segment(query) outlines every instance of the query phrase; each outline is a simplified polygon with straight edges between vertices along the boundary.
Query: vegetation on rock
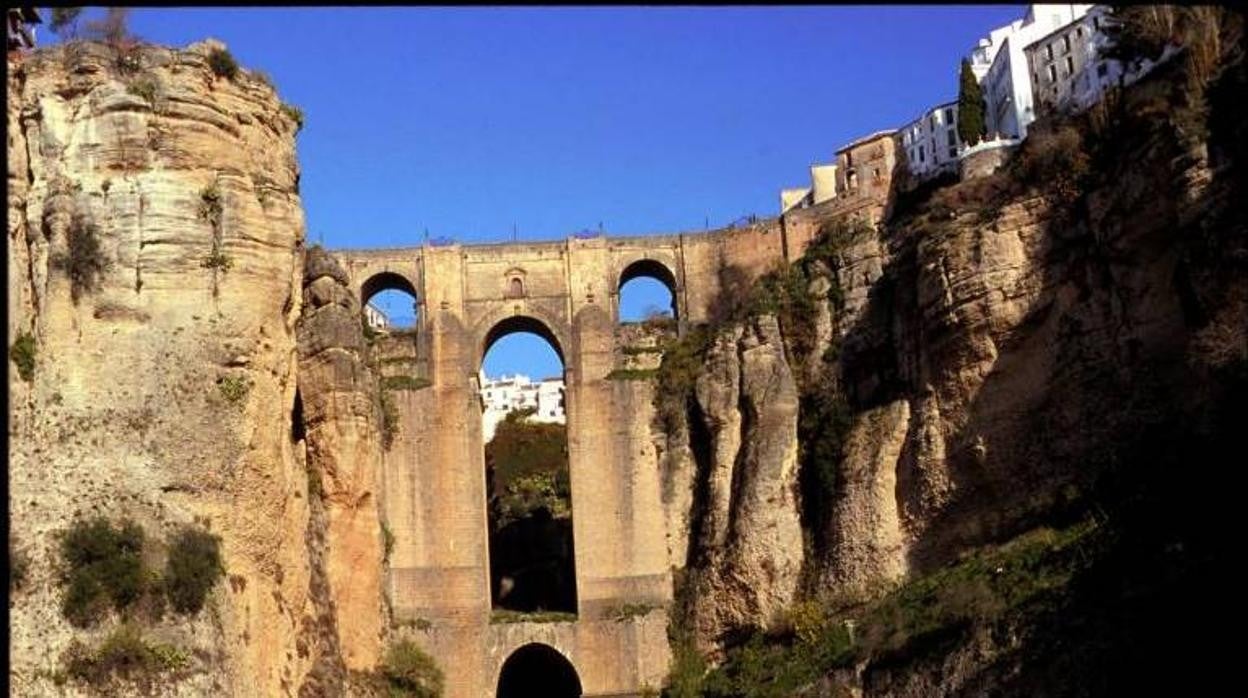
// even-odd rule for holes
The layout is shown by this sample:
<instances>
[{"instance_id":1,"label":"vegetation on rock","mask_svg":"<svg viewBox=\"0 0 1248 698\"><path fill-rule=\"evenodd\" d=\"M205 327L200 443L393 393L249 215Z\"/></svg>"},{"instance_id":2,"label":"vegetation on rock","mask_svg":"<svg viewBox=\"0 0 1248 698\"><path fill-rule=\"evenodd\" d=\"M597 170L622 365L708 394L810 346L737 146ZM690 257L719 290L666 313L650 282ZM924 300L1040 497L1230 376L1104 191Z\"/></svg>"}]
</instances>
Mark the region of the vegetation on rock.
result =
<instances>
[{"instance_id":1,"label":"vegetation on rock","mask_svg":"<svg viewBox=\"0 0 1248 698\"><path fill-rule=\"evenodd\" d=\"M99 620L110 606L120 612L138 601L144 590L143 557L144 533L137 523L125 519L115 526L104 517L75 521L61 541L61 556L64 567L63 578L66 588L62 601L62 612L71 623L80 627L90 626Z\"/></svg>"},{"instance_id":2,"label":"vegetation on rock","mask_svg":"<svg viewBox=\"0 0 1248 698\"><path fill-rule=\"evenodd\" d=\"M442 695L444 684L444 675L434 660L418 646L409 640L401 640L390 647L380 671L388 682L391 690L391 696L410 696L414 698L435 698Z\"/></svg>"},{"instance_id":3,"label":"vegetation on rock","mask_svg":"<svg viewBox=\"0 0 1248 698\"><path fill-rule=\"evenodd\" d=\"M129 684L148 694L163 674L185 668L191 661L187 652L173 645L151 642L143 638L141 631L131 624L119 625L97 648L91 649L76 639L72 641L63 658L65 673L72 679L98 692L115 695L120 688L119 684Z\"/></svg>"},{"instance_id":4,"label":"vegetation on rock","mask_svg":"<svg viewBox=\"0 0 1248 698\"><path fill-rule=\"evenodd\" d=\"M238 73L239 67L236 61L232 55L228 50L221 48L215 48L210 53L208 57L208 63L210 68L215 76L225 78L229 80L234 80Z\"/></svg>"},{"instance_id":5,"label":"vegetation on rock","mask_svg":"<svg viewBox=\"0 0 1248 698\"><path fill-rule=\"evenodd\" d=\"M28 382L32 380L36 366L37 345L33 335L24 331L18 334L9 350L9 356L15 365L22 380Z\"/></svg>"},{"instance_id":6,"label":"vegetation on rock","mask_svg":"<svg viewBox=\"0 0 1248 698\"><path fill-rule=\"evenodd\" d=\"M94 291L98 288L101 275L108 269L109 263L102 250L97 226L85 217L79 216L72 220L67 230L66 251L57 253L50 259L53 267L65 272L70 279L72 300L76 303L83 294Z\"/></svg>"},{"instance_id":7,"label":"vegetation on rock","mask_svg":"<svg viewBox=\"0 0 1248 698\"><path fill-rule=\"evenodd\" d=\"M220 539L206 531L188 527L176 534L171 542L168 554L164 583L171 604L176 611L185 614L195 614L202 608L208 593L225 572L220 552Z\"/></svg>"}]
</instances>

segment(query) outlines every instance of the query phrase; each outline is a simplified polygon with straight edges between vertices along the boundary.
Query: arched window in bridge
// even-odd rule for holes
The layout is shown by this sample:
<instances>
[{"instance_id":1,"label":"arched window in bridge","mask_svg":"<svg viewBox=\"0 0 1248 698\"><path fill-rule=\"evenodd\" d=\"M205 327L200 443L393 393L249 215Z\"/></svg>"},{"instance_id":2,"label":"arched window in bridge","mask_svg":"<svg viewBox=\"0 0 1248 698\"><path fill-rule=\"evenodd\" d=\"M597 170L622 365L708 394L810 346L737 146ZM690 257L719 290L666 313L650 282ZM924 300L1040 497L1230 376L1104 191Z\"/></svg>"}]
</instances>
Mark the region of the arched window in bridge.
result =
<instances>
[{"instance_id":1,"label":"arched window in bridge","mask_svg":"<svg viewBox=\"0 0 1248 698\"><path fill-rule=\"evenodd\" d=\"M572 507L564 393L564 367L562 351L556 336L542 322L526 316L514 316L499 323L485 337L479 376L482 412L482 437L486 470L490 577L493 608L523 612L556 611L576 613L576 589L572 529Z\"/></svg>"},{"instance_id":2,"label":"arched window in bridge","mask_svg":"<svg viewBox=\"0 0 1248 698\"><path fill-rule=\"evenodd\" d=\"M675 333L677 324L676 277L666 265L654 260L639 260L627 266L621 274L618 290L618 321L623 325L643 325L646 332L658 332Z\"/></svg>"},{"instance_id":3,"label":"arched window in bridge","mask_svg":"<svg viewBox=\"0 0 1248 698\"><path fill-rule=\"evenodd\" d=\"M519 276L514 276L509 279L508 283L507 298L523 298L525 294L523 281Z\"/></svg>"},{"instance_id":4,"label":"arched window in bridge","mask_svg":"<svg viewBox=\"0 0 1248 698\"><path fill-rule=\"evenodd\" d=\"M361 288L361 301L364 325L375 332L411 332L415 330L418 319L418 301L415 289L411 282L401 275L391 272L382 272L368 279Z\"/></svg>"}]
</instances>

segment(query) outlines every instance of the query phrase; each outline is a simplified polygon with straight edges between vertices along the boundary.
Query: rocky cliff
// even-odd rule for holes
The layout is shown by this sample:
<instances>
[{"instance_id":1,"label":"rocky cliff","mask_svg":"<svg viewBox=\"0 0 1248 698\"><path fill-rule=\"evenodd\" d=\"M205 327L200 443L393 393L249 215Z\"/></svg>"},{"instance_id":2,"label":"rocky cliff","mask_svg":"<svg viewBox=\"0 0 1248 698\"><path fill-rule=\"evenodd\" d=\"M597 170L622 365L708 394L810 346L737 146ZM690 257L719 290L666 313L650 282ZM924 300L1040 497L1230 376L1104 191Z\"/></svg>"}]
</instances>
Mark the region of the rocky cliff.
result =
<instances>
[{"instance_id":1,"label":"rocky cliff","mask_svg":"<svg viewBox=\"0 0 1248 698\"><path fill-rule=\"evenodd\" d=\"M115 617L88 631L72 628L60 614L58 534L84 516L131 517L157 543L183 524L195 524L220 537L227 576L194 618L170 613L146 630L150 636L182 650L181 679L165 689L178 695L324 695L345 667L370 666L378 653L380 625L380 537L372 478L377 458L375 419L357 397L352 338L334 335L325 305L341 302L326 279L308 278L314 328L296 331L304 309L303 223L294 140L297 125L268 83L243 70L231 79L210 68L207 56L221 45L206 41L183 50L82 42L38 50L8 64L9 343L33 358L25 380L10 366L10 545L29 558L27 580L10 604L13 691L22 695L65 695L60 657L71 640L98 641L117 623ZM325 500L310 508L309 468L321 474ZM351 547L353 557L337 557L338 544ZM305 430L300 409L313 420Z\"/></svg>"},{"instance_id":2,"label":"rocky cliff","mask_svg":"<svg viewBox=\"0 0 1248 698\"><path fill-rule=\"evenodd\" d=\"M994 176L921 193L876 230L853 230L834 220L795 266L755 282L753 301L693 351L703 363L681 424L667 425L669 462L689 451L693 485L682 624L703 649L738 648L703 689L713 695L755 694L748 675L778 691L788 679L811 695L981 695L987 693L1094 695L1132 684L1114 668L1093 681L1095 657L1124 667L1160 651L1140 649L1106 617L1146 598L1169 629L1190 634L1197 619L1173 616L1183 590L1207 573L1212 540L1227 509L1202 505L1184 479L1188 461L1226 439L1229 414L1243 409L1243 367L1248 359L1248 283L1243 197L1242 110L1229 96L1242 81L1242 55L1228 50L1227 67L1205 94L1184 57L1089 114L1039 123L1011 166ZM923 642L897 643L922 605L906 606L907 594L936 593L928 577L984 547L1039 526L1057 526L1090 515L1113 542L1139 537L1142 501L1153 517L1168 509L1186 520L1155 543L1180 557L1149 560L1185 586L1114 578L1115 570L1142 576L1137 548L1085 549L1081 570L1054 602L1097 619L1063 646L1061 623L1050 611L1021 616L979 579L946 601L957 624L924 626ZM891 635L864 639L836 625L803 625L801 599ZM765 364L743 362L743 337L773 348ZM749 386L767 385L769 419L757 419ZM811 685L807 669L850 666ZM774 634L772 645L740 644L760 630ZM837 401L844 402L844 424L835 418ZM786 660L805 665L785 676Z\"/></svg>"}]
</instances>

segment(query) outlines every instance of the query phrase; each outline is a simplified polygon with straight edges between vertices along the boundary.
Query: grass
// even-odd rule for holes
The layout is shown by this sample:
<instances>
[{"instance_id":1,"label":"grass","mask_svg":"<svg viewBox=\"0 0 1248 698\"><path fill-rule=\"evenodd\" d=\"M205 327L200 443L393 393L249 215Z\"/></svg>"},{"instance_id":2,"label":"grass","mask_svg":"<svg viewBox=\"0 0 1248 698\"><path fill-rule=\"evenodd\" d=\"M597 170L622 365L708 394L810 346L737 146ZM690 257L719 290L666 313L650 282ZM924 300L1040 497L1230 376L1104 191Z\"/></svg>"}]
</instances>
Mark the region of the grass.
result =
<instances>
[{"instance_id":1,"label":"grass","mask_svg":"<svg viewBox=\"0 0 1248 698\"><path fill-rule=\"evenodd\" d=\"M223 209L223 196L218 186L214 182L201 190L198 212L199 217L212 225L215 229L220 225Z\"/></svg>"},{"instance_id":2,"label":"grass","mask_svg":"<svg viewBox=\"0 0 1248 698\"><path fill-rule=\"evenodd\" d=\"M1090 551L1100 543L1099 526L1085 521L1061 530L1037 528L1004 544L980 550L943 569L905 583L890 592L858 606L823 604L810 600L794 605L778 632L752 631L744 642L727 649L725 661L699 681L689 678L692 671L685 669L684 685L695 683L688 691L669 695L744 696L788 696L820 678L832 670L901 653L932 638L965 631L973 623L993 623L1009 615L1045 608L1059 599L1075 574L1090 565ZM684 661L677 651L671 685L676 686L675 672Z\"/></svg>"},{"instance_id":3,"label":"grass","mask_svg":"<svg viewBox=\"0 0 1248 698\"><path fill-rule=\"evenodd\" d=\"M109 693L114 693L118 681L138 685L143 692L150 692L153 683L163 674L188 667L190 660L189 654L177 646L146 641L136 626L126 624L118 627L96 649L91 649L76 640L72 641L63 658L65 673L71 679Z\"/></svg>"},{"instance_id":4,"label":"grass","mask_svg":"<svg viewBox=\"0 0 1248 698\"><path fill-rule=\"evenodd\" d=\"M381 432L383 449L389 452L400 429L398 409L389 390L385 389L384 384L380 392L381 422Z\"/></svg>"},{"instance_id":5,"label":"grass","mask_svg":"<svg viewBox=\"0 0 1248 698\"><path fill-rule=\"evenodd\" d=\"M649 380L658 376L659 369L616 369L607 374L606 380Z\"/></svg>"},{"instance_id":6,"label":"grass","mask_svg":"<svg viewBox=\"0 0 1248 698\"><path fill-rule=\"evenodd\" d=\"M648 354L661 354L665 351L665 347L659 346L628 346L622 348L621 352L625 355L632 356Z\"/></svg>"},{"instance_id":7,"label":"grass","mask_svg":"<svg viewBox=\"0 0 1248 698\"><path fill-rule=\"evenodd\" d=\"M224 272L232 268L233 261L231 257L218 249L215 249L206 256L201 263L201 267L212 269L218 269Z\"/></svg>"},{"instance_id":8,"label":"grass","mask_svg":"<svg viewBox=\"0 0 1248 698\"><path fill-rule=\"evenodd\" d=\"M15 339L9 350L9 355L16 367L19 375L23 381L30 382L34 374L36 365L37 345L33 335L23 330Z\"/></svg>"},{"instance_id":9,"label":"grass","mask_svg":"<svg viewBox=\"0 0 1248 698\"><path fill-rule=\"evenodd\" d=\"M433 384L427 379L403 375L401 376L385 376L382 380L382 387L386 390L418 390L429 387Z\"/></svg>"},{"instance_id":10,"label":"grass","mask_svg":"<svg viewBox=\"0 0 1248 698\"><path fill-rule=\"evenodd\" d=\"M146 76L135 79L127 84L127 93L140 97L150 105L154 105L158 86L156 80L149 76Z\"/></svg>"},{"instance_id":11,"label":"grass","mask_svg":"<svg viewBox=\"0 0 1248 698\"><path fill-rule=\"evenodd\" d=\"M494 624L527 623L548 623L575 622L578 616L574 612L552 611L544 611L524 612L507 609L492 609L490 622Z\"/></svg>"},{"instance_id":12,"label":"grass","mask_svg":"<svg viewBox=\"0 0 1248 698\"><path fill-rule=\"evenodd\" d=\"M644 616L661 607L653 604L637 603L624 603L619 605L608 608L604 613L604 618L617 622L622 622L635 617Z\"/></svg>"}]
</instances>

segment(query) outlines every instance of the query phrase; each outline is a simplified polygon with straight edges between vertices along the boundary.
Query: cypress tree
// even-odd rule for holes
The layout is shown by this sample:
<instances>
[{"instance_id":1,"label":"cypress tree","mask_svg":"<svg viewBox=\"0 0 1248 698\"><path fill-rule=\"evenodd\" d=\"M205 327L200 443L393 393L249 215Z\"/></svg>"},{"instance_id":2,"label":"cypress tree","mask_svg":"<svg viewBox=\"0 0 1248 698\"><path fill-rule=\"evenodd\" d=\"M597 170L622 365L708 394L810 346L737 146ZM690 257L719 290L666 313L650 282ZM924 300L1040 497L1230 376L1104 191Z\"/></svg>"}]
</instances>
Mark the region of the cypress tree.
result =
<instances>
[{"instance_id":1,"label":"cypress tree","mask_svg":"<svg viewBox=\"0 0 1248 698\"><path fill-rule=\"evenodd\" d=\"M980 86L974 75L968 60L964 58L961 63L960 86L958 102L958 117L957 130L959 138L968 146L973 146L982 140L986 133L985 113L986 109L985 102Z\"/></svg>"}]
</instances>

